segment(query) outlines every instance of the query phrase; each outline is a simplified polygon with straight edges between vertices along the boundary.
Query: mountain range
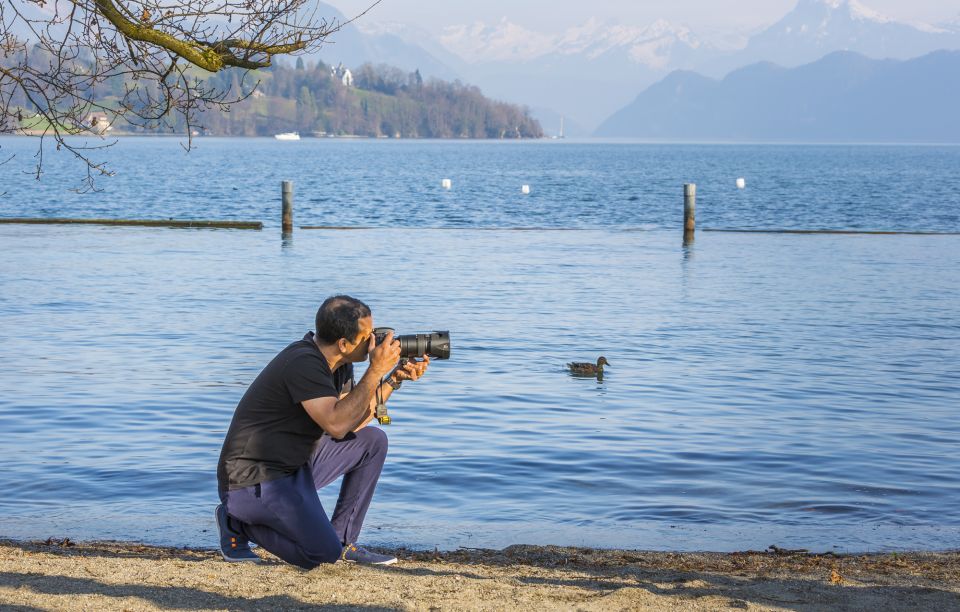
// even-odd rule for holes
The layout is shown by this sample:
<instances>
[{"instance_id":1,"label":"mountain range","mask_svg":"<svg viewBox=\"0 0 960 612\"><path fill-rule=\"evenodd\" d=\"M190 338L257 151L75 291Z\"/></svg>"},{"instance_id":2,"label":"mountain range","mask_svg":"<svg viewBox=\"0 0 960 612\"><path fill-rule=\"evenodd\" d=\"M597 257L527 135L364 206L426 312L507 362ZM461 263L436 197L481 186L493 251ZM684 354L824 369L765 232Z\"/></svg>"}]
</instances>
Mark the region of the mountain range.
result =
<instances>
[{"instance_id":1,"label":"mountain range","mask_svg":"<svg viewBox=\"0 0 960 612\"><path fill-rule=\"evenodd\" d=\"M960 28L955 24L934 25L899 22L869 8L857 0L800 0L795 9L779 21L750 38L745 48L718 62L717 68L724 72L737 67L760 61L768 61L790 67L814 61L833 51L842 50L852 51L874 58L908 59L941 49L960 49Z\"/></svg>"},{"instance_id":2,"label":"mountain range","mask_svg":"<svg viewBox=\"0 0 960 612\"><path fill-rule=\"evenodd\" d=\"M462 80L480 86L487 96L533 106L548 132L556 131L556 116L566 116L568 126L581 124L585 136L606 118L674 70L691 70L716 79L742 66L767 60L788 68L812 62L834 51L853 51L874 59L907 59L941 49L960 49L960 20L936 25L900 22L886 17L857 0L799 0L794 9L775 23L750 35L702 36L687 27L661 20L649 25L627 25L593 19L558 34L548 34L520 26L505 19L492 24L479 23L450 26L435 34L408 25L375 23L371 14L344 28L320 54L327 63L342 61L346 64L387 61L407 70L420 69L423 74ZM579 135L568 128L568 135Z\"/></svg>"},{"instance_id":3,"label":"mountain range","mask_svg":"<svg viewBox=\"0 0 960 612\"><path fill-rule=\"evenodd\" d=\"M960 51L939 51L911 60L874 60L853 52L835 52L815 62L790 69L766 62L744 67L719 80L688 71L677 71L639 95L635 101L602 123L595 135L677 140L827 142L909 142L960 143L960 115L957 111L957 101L960 97L960 79L943 76L960 74Z\"/></svg>"}]
</instances>

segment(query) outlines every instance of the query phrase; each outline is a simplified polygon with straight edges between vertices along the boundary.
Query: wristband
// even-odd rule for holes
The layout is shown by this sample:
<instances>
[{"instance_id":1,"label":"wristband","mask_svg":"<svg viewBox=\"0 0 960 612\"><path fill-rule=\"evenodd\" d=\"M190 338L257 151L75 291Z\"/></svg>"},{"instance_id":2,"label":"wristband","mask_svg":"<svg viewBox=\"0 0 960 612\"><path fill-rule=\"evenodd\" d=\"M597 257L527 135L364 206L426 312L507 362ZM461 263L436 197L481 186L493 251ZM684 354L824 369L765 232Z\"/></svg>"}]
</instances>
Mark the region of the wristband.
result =
<instances>
[{"instance_id":1,"label":"wristband","mask_svg":"<svg viewBox=\"0 0 960 612\"><path fill-rule=\"evenodd\" d=\"M399 389L402 385L402 381L394 381L393 377L388 377L385 382L395 391Z\"/></svg>"}]
</instances>

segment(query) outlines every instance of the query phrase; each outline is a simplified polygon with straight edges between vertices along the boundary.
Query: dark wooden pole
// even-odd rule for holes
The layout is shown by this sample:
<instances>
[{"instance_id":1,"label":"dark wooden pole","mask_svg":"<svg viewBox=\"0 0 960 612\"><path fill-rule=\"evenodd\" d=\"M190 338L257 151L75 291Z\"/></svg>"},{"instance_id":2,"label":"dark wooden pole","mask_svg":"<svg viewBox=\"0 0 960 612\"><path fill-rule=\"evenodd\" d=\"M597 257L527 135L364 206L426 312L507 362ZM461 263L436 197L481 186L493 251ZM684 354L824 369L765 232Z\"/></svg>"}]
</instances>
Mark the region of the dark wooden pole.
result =
<instances>
[{"instance_id":1,"label":"dark wooden pole","mask_svg":"<svg viewBox=\"0 0 960 612\"><path fill-rule=\"evenodd\" d=\"M293 181L282 181L282 233L289 236L293 231Z\"/></svg>"}]
</instances>

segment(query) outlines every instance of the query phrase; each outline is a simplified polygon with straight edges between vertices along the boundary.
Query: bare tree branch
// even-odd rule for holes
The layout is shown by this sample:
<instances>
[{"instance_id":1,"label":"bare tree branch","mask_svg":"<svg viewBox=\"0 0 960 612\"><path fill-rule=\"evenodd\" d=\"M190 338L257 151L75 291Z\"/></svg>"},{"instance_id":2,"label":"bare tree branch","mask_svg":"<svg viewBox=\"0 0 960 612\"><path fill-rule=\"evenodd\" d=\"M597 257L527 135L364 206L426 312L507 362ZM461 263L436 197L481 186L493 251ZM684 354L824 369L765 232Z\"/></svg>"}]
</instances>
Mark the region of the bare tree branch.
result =
<instances>
[{"instance_id":1,"label":"bare tree branch","mask_svg":"<svg viewBox=\"0 0 960 612\"><path fill-rule=\"evenodd\" d=\"M271 66L274 56L307 53L317 48L342 25L319 17L314 0L5 0L0 5L0 133L31 134L40 137L35 176L42 176L43 150L48 140L79 158L87 167L86 187L93 188L95 176L111 174L104 163L93 160L90 154L109 144L104 138L113 125L155 131L185 126L188 151L199 118L206 109L227 109L253 92L222 90L206 83L208 75L229 68L252 70ZM94 144L71 137L79 135L94 137Z\"/></svg>"}]
</instances>

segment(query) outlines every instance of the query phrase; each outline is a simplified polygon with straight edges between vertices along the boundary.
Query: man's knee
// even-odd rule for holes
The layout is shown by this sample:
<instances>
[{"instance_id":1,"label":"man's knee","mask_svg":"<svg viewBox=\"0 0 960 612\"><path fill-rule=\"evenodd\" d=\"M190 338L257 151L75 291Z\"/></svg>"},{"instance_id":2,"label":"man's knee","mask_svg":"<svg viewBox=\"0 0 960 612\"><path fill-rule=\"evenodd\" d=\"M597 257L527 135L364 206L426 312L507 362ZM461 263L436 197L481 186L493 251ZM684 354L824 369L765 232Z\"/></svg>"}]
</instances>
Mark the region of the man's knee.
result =
<instances>
[{"instance_id":1,"label":"man's knee","mask_svg":"<svg viewBox=\"0 0 960 612\"><path fill-rule=\"evenodd\" d=\"M342 547L338 542L336 546L332 545L321 547L314 550L307 551L303 550L303 562L296 564L303 568L309 570L324 564L331 564L336 562L340 559L342 552Z\"/></svg>"},{"instance_id":2,"label":"man's knee","mask_svg":"<svg viewBox=\"0 0 960 612\"><path fill-rule=\"evenodd\" d=\"M372 454L377 451L386 454L388 448L388 439L386 434L380 427L368 427L363 428L356 432L356 435L362 440Z\"/></svg>"}]
</instances>

